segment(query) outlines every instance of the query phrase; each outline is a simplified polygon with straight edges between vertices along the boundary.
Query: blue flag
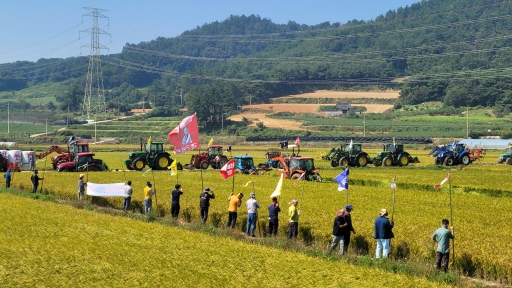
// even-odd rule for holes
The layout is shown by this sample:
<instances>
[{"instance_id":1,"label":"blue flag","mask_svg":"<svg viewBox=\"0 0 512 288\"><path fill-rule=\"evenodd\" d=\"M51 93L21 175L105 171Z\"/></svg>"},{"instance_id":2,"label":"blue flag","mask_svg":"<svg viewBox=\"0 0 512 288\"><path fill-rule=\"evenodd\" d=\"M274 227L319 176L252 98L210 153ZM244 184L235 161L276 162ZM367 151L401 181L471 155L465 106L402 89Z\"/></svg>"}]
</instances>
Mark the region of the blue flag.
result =
<instances>
[{"instance_id":1,"label":"blue flag","mask_svg":"<svg viewBox=\"0 0 512 288\"><path fill-rule=\"evenodd\" d=\"M457 145L456 141L454 139L454 142L452 144L452 148L455 149Z\"/></svg>"},{"instance_id":2,"label":"blue flag","mask_svg":"<svg viewBox=\"0 0 512 288\"><path fill-rule=\"evenodd\" d=\"M344 170L344 171L334 178L334 181L338 183L339 184L338 191L347 190L348 190L348 178L349 172L348 168Z\"/></svg>"}]
</instances>

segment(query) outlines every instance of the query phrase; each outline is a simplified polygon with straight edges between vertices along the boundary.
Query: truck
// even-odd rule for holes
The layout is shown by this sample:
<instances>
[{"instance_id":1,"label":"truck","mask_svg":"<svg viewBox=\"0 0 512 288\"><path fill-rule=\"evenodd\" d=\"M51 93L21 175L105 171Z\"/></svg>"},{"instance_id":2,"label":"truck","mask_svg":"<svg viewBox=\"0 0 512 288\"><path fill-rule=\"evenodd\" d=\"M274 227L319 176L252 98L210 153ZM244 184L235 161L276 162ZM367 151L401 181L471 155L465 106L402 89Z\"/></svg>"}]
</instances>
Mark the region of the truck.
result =
<instances>
[{"instance_id":1,"label":"truck","mask_svg":"<svg viewBox=\"0 0 512 288\"><path fill-rule=\"evenodd\" d=\"M100 159L94 159L94 153L90 152L83 152L79 153L76 153L72 161L62 162L57 165L57 172L65 172L86 171L109 171L108 166Z\"/></svg>"},{"instance_id":2,"label":"truck","mask_svg":"<svg viewBox=\"0 0 512 288\"><path fill-rule=\"evenodd\" d=\"M214 145L216 146L209 146L205 152L198 154L192 155L191 159L189 164L187 164L182 168L189 169L206 169L210 166L215 169L219 169L225 165L228 161L228 159L223 153L223 146Z\"/></svg>"},{"instance_id":3,"label":"truck","mask_svg":"<svg viewBox=\"0 0 512 288\"><path fill-rule=\"evenodd\" d=\"M410 163L419 163L418 157L412 157L408 152L404 151L404 145L396 143L389 143L383 145L383 151L378 152L377 156L372 159L373 164L377 167L382 165L385 166L406 166Z\"/></svg>"},{"instance_id":4,"label":"truck","mask_svg":"<svg viewBox=\"0 0 512 288\"><path fill-rule=\"evenodd\" d=\"M140 150L136 151L130 152L128 156L128 159L124 161L125 166L128 170L132 170L141 171L147 166L154 170L166 170L170 166L173 161L168 152L164 151L163 144L162 142L152 142L150 143L141 143Z\"/></svg>"}]
</instances>

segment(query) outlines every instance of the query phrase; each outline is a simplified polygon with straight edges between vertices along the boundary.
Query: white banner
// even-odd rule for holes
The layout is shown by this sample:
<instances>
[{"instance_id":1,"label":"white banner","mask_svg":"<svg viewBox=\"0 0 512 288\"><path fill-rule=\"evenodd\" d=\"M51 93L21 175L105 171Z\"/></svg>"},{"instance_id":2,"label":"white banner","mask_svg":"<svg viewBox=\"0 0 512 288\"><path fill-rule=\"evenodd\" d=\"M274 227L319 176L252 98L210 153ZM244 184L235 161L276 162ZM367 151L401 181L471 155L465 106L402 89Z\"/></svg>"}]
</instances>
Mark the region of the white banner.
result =
<instances>
[{"instance_id":1,"label":"white banner","mask_svg":"<svg viewBox=\"0 0 512 288\"><path fill-rule=\"evenodd\" d=\"M87 184L86 194L90 196L111 197L124 197L124 188L125 184L123 183L102 184L98 184L89 182Z\"/></svg>"}]
</instances>

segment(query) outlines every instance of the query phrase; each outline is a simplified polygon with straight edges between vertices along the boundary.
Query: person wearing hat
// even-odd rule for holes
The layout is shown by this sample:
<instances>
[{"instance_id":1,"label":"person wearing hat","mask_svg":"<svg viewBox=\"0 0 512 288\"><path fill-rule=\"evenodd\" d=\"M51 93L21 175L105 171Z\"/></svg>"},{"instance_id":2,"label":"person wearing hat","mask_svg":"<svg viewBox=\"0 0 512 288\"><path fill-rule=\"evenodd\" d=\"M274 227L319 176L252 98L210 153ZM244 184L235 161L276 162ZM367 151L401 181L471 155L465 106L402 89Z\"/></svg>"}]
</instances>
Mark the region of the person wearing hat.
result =
<instances>
[{"instance_id":1,"label":"person wearing hat","mask_svg":"<svg viewBox=\"0 0 512 288\"><path fill-rule=\"evenodd\" d=\"M215 199L215 196L213 190L212 190L208 187L203 190L203 191L200 195L200 210L201 220L203 224L206 223L208 216L208 212L210 204L210 199Z\"/></svg>"},{"instance_id":2,"label":"person wearing hat","mask_svg":"<svg viewBox=\"0 0 512 288\"><path fill-rule=\"evenodd\" d=\"M375 220L374 227L374 237L377 241L376 256L377 259L381 257L381 250L382 252L382 257L387 258L390 251L390 239L394 237L392 230L394 226L394 222L390 222L387 218L388 214L387 210L384 208L379 211L379 217Z\"/></svg>"},{"instance_id":3,"label":"person wearing hat","mask_svg":"<svg viewBox=\"0 0 512 288\"><path fill-rule=\"evenodd\" d=\"M34 172L32 176L31 177L32 187L33 185L32 193L36 193L37 191L38 185L40 180L42 180L45 178L39 178L38 175L38 170L34 170Z\"/></svg>"},{"instance_id":4,"label":"person wearing hat","mask_svg":"<svg viewBox=\"0 0 512 288\"><path fill-rule=\"evenodd\" d=\"M290 202L289 203L290 205L288 213L289 217L289 224L288 239L296 239L298 234L298 224L299 216L297 208L298 202L298 200L294 199Z\"/></svg>"},{"instance_id":5,"label":"person wearing hat","mask_svg":"<svg viewBox=\"0 0 512 288\"><path fill-rule=\"evenodd\" d=\"M332 243L328 252L330 254L335 248L338 243L339 243L339 255L343 255L344 253L344 240L345 230L348 226L345 216L346 211L342 209L341 209L336 212L336 216L334 220L332 236Z\"/></svg>"},{"instance_id":6,"label":"person wearing hat","mask_svg":"<svg viewBox=\"0 0 512 288\"><path fill-rule=\"evenodd\" d=\"M177 219L179 215L180 209L180 197L183 193L183 189L181 185L179 184L175 184L175 189L171 191L172 200L171 205L171 216L175 219Z\"/></svg>"},{"instance_id":7,"label":"person wearing hat","mask_svg":"<svg viewBox=\"0 0 512 288\"><path fill-rule=\"evenodd\" d=\"M123 211L128 211L131 201L131 200L133 189L131 186L132 182L130 181L125 181L124 192Z\"/></svg>"},{"instance_id":8,"label":"person wearing hat","mask_svg":"<svg viewBox=\"0 0 512 288\"><path fill-rule=\"evenodd\" d=\"M344 242L343 240L344 249L343 253L347 253L349 244L350 244L351 233L356 234L356 233L352 225L352 221L350 212L353 210L353 206L351 204L347 204L345 207L345 211L344 215L345 221L347 224L346 228L342 231L344 231Z\"/></svg>"},{"instance_id":9,"label":"person wearing hat","mask_svg":"<svg viewBox=\"0 0 512 288\"><path fill-rule=\"evenodd\" d=\"M152 190L152 185L149 181L146 183L146 187L144 187L144 197L145 215L149 215L150 212L152 207L152 195L156 194L156 190L155 192L153 188Z\"/></svg>"},{"instance_id":10,"label":"person wearing hat","mask_svg":"<svg viewBox=\"0 0 512 288\"><path fill-rule=\"evenodd\" d=\"M86 184L84 183L83 179L85 175L84 174L80 174L79 176L78 185L78 200L81 201L83 200L85 191Z\"/></svg>"},{"instance_id":11,"label":"person wearing hat","mask_svg":"<svg viewBox=\"0 0 512 288\"><path fill-rule=\"evenodd\" d=\"M272 202L268 207L269 219L268 234L270 237L275 236L277 235L278 227L278 213L282 211L281 210L278 204L276 196L272 198Z\"/></svg>"},{"instance_id":12,"label":"person wearing hat","mask_svg":"<svg viewBox=\"0 0 512 288\"><path fill-rule=\"evenodd\" d=\"M241 201L244 195L240 193L236 196L235 197L232 191L228 197L229 206L228 207L228 220L226 226L227 228L232 227L230 228L235 228L237 217L237 211L238 207L240 207L242 202Z\"/></svg>"},{"instance_id":13,"label":"person wearing hat","mask_svg":"<svg viewBox=\"0 0 512 288\"><path fill-rule=\"evenodd\" d=\"M258 202L255 198L255 193L250 193L250 199L247 200L246 205L248 212L247 224L246 231L246 236L256 237L255 236L254 231L255 231L257 220L257 209L260 208L260 204Z\"/></svg>"},{"instance_id":14,"label":"person wearing hat","mask_svg":"<svg viewBox=\"0 0 512 288\"><path fill-rule=\"evenodd\" d=\"M448 231L449 219L442 219L442 226L435 231L431 238L436 244L437 250L436 268L439 270L441 269L441 260L444 259L443 269L446 273L448 269L449 260L450 246L450 239L454 239L454 228L452 225Z\"/></svg>"}]
</instances>

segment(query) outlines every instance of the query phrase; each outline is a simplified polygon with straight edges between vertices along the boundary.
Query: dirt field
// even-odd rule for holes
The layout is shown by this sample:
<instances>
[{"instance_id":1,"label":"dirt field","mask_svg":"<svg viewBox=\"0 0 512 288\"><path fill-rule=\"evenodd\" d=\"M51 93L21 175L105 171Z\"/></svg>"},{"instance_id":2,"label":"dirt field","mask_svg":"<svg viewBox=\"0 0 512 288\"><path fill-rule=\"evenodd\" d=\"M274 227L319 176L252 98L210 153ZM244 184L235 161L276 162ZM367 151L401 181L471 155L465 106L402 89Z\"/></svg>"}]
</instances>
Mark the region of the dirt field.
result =
<instances>
[{"instance_id":1,"label":"dirt field","mask_svg":"<svg viewBox=\"0 0 512 288\"><path fill-rule=\"evenodd\" d=\"M261 110L265 110L275 112L284 112L307 113L318 113L316 109L320 106L328 106L325 104L258 104L256 105L246 105L242 107L243 110L256 109ZM367 108L367 113L382 113L387 110L392 108L394 105L386 104L352 104L352 106L363 106ZM326 113L320 113L325 114Z\"/></svg>"},{"instance_id":2,"label":"dirt field","mask_svg":"<svg viewBox=\"0 0 512 288\"><path fill-rule=\"evenodd\" d=\"M278 119L269 118L263 113L245 113L243 114L234 115L228 118L229 120L238 121L242 121L243 116L253 122L250 126L255 127L257 122L262 122L266 127L273 128L279 128L293 130L309 130L299 127L303 124L300 122L290 120Z\"/></svg>"},{"instance_id":3,"label":"dirt field","mask_svg":"<svg viewBox=\"0 0 512 288\"><path fill-rule=\"evenodd\" d=\"M287 96L279 98L341 98L368 98L391 99L395 99L399 97L399 91L389 91L381 92L383 91L367 92L363 91L357 92L337 91L319 90L312 93L307 93Z\"/></svg>"}]
</instances>

